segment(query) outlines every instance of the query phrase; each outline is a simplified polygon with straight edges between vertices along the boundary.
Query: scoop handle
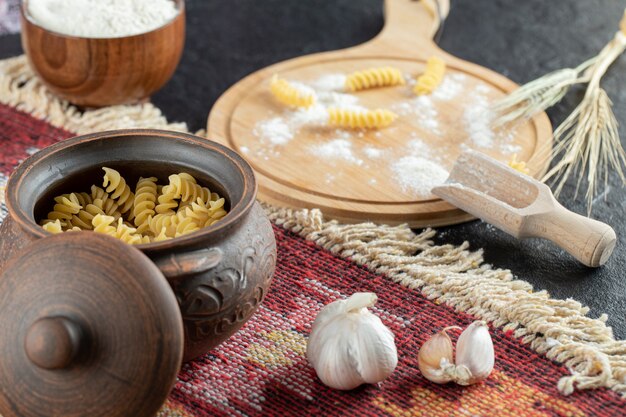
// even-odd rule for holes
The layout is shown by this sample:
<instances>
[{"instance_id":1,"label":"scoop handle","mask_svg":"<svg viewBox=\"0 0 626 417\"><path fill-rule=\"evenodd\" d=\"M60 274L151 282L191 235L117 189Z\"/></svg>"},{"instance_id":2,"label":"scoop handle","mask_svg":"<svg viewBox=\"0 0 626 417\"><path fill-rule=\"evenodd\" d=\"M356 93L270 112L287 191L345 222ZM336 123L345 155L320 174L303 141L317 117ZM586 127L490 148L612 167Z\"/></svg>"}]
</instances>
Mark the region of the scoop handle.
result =
<instances>
[{"instance_id":1,"label":"scoop handle","mask_svg":"<svg viewBox=\"0 0 626 417\"><path fill-rule=\"evenodd\" d=\"M593 267L598 267L606 263L614 250L616 243L616 234L612 227L604 223L569 211L555 201L554 210L529 216L524 223L522 235L526 237L540 237L550 240L569 253L586 266Z\"/></svg>"}]
</instances>

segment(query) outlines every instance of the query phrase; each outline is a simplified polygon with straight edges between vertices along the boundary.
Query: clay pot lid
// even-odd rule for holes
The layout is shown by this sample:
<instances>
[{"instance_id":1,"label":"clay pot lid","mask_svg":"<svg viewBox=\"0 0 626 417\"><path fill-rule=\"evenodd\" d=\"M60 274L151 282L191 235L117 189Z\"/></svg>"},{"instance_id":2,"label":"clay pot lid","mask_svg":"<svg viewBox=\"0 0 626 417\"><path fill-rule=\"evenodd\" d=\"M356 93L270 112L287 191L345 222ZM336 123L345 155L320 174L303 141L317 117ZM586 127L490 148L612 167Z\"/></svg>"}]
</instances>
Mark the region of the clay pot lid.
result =
<instances>
[{"instance_id":1,"label":"clay pot lid","mask_svg":"<svg viewBox=\"0 0 626 417\"><path fill-rule=\"evenodd\" d=\"M114 417L119 416L147 417L155 415L172 388L181 364L184 340L181 314L173 292L159 269L140 251L114 238L90 232L71 232L39 239L12 260L0 276L0 414L5 417L64 416Z\"/></svg>"}]
</instances>

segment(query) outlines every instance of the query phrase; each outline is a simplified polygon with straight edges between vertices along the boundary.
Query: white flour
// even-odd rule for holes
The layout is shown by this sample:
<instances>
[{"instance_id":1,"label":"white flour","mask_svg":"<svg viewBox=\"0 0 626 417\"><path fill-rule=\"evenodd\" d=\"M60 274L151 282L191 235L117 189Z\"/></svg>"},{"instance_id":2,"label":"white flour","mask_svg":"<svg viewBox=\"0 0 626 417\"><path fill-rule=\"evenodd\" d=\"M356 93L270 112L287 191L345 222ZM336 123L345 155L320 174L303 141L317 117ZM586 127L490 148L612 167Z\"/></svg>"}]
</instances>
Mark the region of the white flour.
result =
<instances>
[{"instance_id":1,"label":"white flour","mask_svg":"<svg viewBox=\"0 0 626 417\"><path fill-rule=\"evenodd\" d=\"M463 84L467 77L463 74L454 73L456 74L445 75L443 81L434 91L431 96L438 100L446 101L454 99L459 93L463 91Z\"/></svg>"},{"instance_id":2,"label":"white flour","mask_svg":"<svg viewBox=\"0 0 626 417\"><path fill-rule=\"evenodd\" d=\"M312 87L317 90L322 91L341 91L345 89L346 76L343 74L328 74L320 78L312 83Z\"/></svg>"},{"instance_id":3,"label":"white flour","mask_svg":"<svg viewBox=\"0 0 626 417\"><path fill-rule=\"evenodd\" d=\"M91 38L114 38L142 34L156 29L164 25L176 17L179 13L173 0L28 0L28 15L39 25L49 30L67 35Z\"/></svg>"},{"instance_id":4,"label":"white flour","mask_svg":"<svg viewBox=\"0 0 626 417\"><path fill-rule=\"evenodd\" d=\"M294 136L288 124L280 116L258 123L253 133L264 141L274 145L283 145L289 142Z\"/></svg>"},{"instance_id":5,"label":"white flour","mask_svg":"<svg viewBox=\"0 0 626 417\"><path fill-rule=\"evenodd\" d=\"M340 138L329 141L329 142L316 145L310 147L311 152L315 155L328 160L338 159L353 163L357 165L361 165L364 162L353 155L352 148L352 143L349 139Z\"/></svg>"},{"instance_id":6,"label":"white flour","mask_svg":"<svg viewBox=\"0 0 626 417\"><path fill-rule=\"evenodd\" d=\"M363 148L363 151L368 158L372 159L376 159L380 158L383 154L384 152L382 149L376 148L370 146L366 146L368 147Z\"/></svg>"},{"instance_id":7,"label":"white flour","mask_svg":"<svg viewBox=\"0 0 626 417\"><path fill-rule=\"evenodd\" d=\"M400 115L414 117L418 121L420 126L429 131L437 135L441 134L439 129L438 112L430 96L425 96L425 95L395 104L391 109Z\"/></svg>"},{"instance_id":8,"label":"white flour","mask_svg":"<svg viewBox=\"0 0 626 417\"><path fill-rule=\"evenodd\" d=\"M404 192L417 196L423 197L429 195L432 188L445 182L448 176L448 171L440 165L430 160L421 157L413 156L406 156L392 164L391 168L395 179Z\"/></svg>"},{"instance_id":9,"label":"white flour","mask_svg":"<svg viewBox=\"0 0 626 417\"><path fill-rule=\"evenodd\" d=\"M494 116L490 109L490 104L487 98L481 92L477 87L471 95L472 100L465 109L463 118L470 140L477 146L483 148L490 148L494 146L495 135L491 127L491 122Z\"/></svg>"}]
</instances>

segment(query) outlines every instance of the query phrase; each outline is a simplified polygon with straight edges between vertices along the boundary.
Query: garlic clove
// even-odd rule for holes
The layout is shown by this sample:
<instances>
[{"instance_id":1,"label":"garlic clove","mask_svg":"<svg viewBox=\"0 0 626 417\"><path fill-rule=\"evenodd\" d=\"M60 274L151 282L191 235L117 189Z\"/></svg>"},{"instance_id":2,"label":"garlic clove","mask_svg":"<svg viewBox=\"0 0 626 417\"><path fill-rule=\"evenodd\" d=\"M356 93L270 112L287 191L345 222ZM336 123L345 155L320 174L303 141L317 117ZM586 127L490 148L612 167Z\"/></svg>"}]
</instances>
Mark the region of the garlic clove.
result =
<instances>
[{"instance_id":1,"label":"garlic clove","mask_svg":"<svg viewBox=\"0 0 626 417\"><path fill-rule=\"evenodd\" d=\"M394 335L382 322L378 317L368 311L355 324L355 340L353 344L353 355L356 359L356 369L365 383L376 383L385 379L391 375L397 366L398 360L397 351L394 340Z\"/></svg>"},{"instance_id":2,"label":"garlic clove","mask_svg":"<svg viewBox=\"0 0 626 417\"><path fill-rule=\"evenodd\" d=\"M356 293L346 300L336 301L324 307L314 321L307 345L307 357L322 382L332 388L344 390L353 389L364 383L378 383L388 377L396 367L398 359L393 333L383 324L381 320L367 309L375 304L377 300L376 295L371 293Z\"/></svg>"},{"instance_id":3,"label":"garlic clove","mask_svg":"<svg viewBox=\"0 0 626 417\"><path fill-rule=\"evenodd\" d=\"M463 331L457 342L456 361L457 368L455 382L464 385L469 385L484 380L489 376L493 369L495 361L495 354L492 339L489 333L488 327L484 321L476 321Z\"/></svg>"},{"instance_id":4,"label":"garlic clove","mask_svg":"<svg viewBox=\"0 0 626 417\"><path fill-rule=\"evenodd\" d=\"M450 374L454 367L453 362L453 348L452 343L446 331L451 327L442 330L434 335L421 346L418 356L418 365L421 372L426 379L439 384L444 384L451 381L454 376Z\"/></svg>"}]
</instances>

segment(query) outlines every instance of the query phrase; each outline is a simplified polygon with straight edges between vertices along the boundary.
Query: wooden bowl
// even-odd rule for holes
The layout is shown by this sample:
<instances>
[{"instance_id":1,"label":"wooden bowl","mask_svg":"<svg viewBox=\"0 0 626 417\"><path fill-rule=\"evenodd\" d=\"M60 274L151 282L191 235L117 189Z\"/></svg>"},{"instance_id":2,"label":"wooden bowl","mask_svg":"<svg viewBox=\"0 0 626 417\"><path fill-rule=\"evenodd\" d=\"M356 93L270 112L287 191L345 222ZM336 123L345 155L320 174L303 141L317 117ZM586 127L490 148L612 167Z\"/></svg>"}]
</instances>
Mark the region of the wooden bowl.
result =
<instances>
[{"instance_id":1,"label":"wooden bowl","mask_svg":"<svg viewBox=\"0 0 626 417\"><path fill-rule=\"evenodd\" d=\"M100 107L121 104L130 104L145 100L162 87L172 76L180 60L183 51L185 38L185 15L184 0L175 0L180 11L176 18L164 26L149 32L132 36L116 38L83 38L64 35L42 28L28 16L26 0L21 7L22 30L21 34L22 46L34 71L40 78L47 88L60 97L82 107Z\"/></svg>"},{"instance_id":2,"label":"wooden bowl","mask_svg":"<svg viewBox=\"0 0 626 417\"><path fill-rule=\"evenodd\" d=\"M100 133L73 138L44 149L23 162L12 175L7 185L7 204L9 215L0 228L0 275L10 259L22 251L33 242L49 235L37 223L50 209L53 196L89 188L93 184L102 185L102 165L118 169L130 183L134 184L140 175L156 176L162 184L170 175L184 170L195 176L199 182L226 197L229 214L212 226L172 240L136 246L156 264L173 289L181 310L185 332L184 360L189 360L205 353L228 338L248 320L263 300L271 283L276 261L276 243L271 225L255 198L258 189L251 167L236 153L216 143L187 134L152 130L126 130Z\"/></svg>"}]
</instances>

